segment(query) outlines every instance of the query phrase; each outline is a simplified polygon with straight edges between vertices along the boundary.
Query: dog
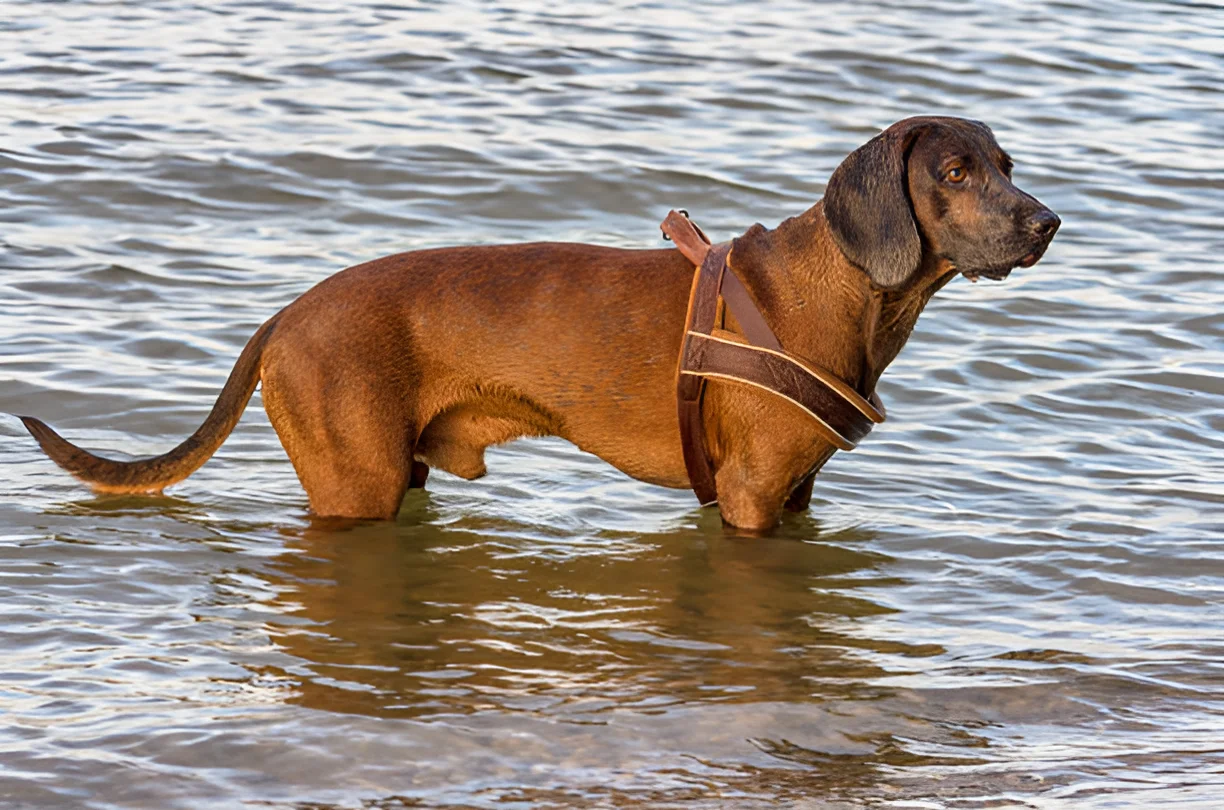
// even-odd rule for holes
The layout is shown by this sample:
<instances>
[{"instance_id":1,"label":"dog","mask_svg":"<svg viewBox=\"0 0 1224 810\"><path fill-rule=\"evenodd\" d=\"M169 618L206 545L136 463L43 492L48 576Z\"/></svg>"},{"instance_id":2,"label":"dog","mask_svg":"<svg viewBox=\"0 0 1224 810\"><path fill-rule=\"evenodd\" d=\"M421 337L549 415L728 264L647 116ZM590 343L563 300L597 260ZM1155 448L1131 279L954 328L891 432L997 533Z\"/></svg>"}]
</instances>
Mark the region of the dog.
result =
<instances>
[{"instance_id":1,"label":"dog","mask_svg":"<svg viewBox=\"0 0 1224 810\"><path fill-rule=\"evenodd\" d=\"M689 488L676 411L677 366L694 266L676 249L620 249L584 244L543 242L419 250L385 257L343 270L317 284L262 325L245 346L208 417L195 433L166 454L137 461L110 461L74 446L34 417L20 418L51 460L101 493L159 493L199 469L229 435L260 381L264 406L318 517L394 519L408 488L423 486L431 467L471 480L485 475L485 448L523 436L560 436L638 480L667 487ZM1041 258L1060 224L1059 216L1011 182L1012 161L981 122L945 117L916 117L897 122L852 153L834 170L821 202L770 230L756 223L732 242L727 266L741 279L788 353L832 373L866 397L903 346L930 297L957 275L1003 280L1015 267L1030 267ZM807 509L815 473L836 449L788 402L748 386L711 379L701 407L706 446L716 471L717 501L724 523L749 531L767 531L786 511Z\"/></svg>"}]
</instances>

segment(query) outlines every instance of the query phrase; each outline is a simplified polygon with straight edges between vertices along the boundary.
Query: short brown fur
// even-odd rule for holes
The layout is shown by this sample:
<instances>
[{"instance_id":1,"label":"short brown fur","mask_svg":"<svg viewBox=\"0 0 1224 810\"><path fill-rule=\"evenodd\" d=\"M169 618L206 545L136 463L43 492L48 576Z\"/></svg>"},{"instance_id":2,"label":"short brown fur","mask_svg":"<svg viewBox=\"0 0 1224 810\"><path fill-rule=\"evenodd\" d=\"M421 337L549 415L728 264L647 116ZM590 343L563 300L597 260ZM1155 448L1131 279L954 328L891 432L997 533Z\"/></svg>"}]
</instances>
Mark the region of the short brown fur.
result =
<instances>
[{"instance_id":1,"label":"short brown fur","mask_svg":"<svg viewBox=\"0 0 1224 810\"><path fill-rule=\"evenodd\" d=\"M248 343L206 423L183 444L163 456L132 462L109 461L72 446L36 418L22 419L51 459L101 492L159 492L197 469L224 441L260 379L265 407L318 516L393 518L408 487L423 485L431 466L471 480L485 474L484 448L522 436L558 435L641 481L687 489L675 403L676 366L694 267L676 250L627 250L579 244L533 243L424 250L386 257L344 270L321 282L268 321ZM1040 257L1058 225L1053 213L1010 184L1010 162L984 126L958 119L922 118L899 122L850 156L830 181L826 200L770 231L756 224L734 242L730 261L788 352L838 375L866 396L903 345L927 300L957 272L996 277ZM791 406L757 389L712 379L703 406L707 444L714 462L720 510L729 524L757 531L775 525L783 509L806 509L815 473L834 452L820 432ZM950 185L944 174L949 160L966 162L978 191Z\"/></svg>"}]
</instances>

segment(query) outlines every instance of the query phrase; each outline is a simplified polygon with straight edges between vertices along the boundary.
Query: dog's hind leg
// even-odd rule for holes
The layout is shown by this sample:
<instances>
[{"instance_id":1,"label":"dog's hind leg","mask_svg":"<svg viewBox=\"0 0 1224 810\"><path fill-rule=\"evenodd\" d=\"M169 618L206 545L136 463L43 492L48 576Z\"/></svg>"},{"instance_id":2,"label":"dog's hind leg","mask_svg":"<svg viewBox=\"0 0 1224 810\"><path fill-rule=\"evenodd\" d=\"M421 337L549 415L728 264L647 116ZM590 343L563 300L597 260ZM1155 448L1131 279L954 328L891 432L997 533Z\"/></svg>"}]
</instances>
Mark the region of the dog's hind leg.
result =
<instances>
[{"instance_id":1,"label":"dog's hind leg","mask_svg":"<svg viewBox=\"0 0 1224 810\"><path fill-rule=\"evenodd\" d=\"M264 374L263 397L265 408L293 464L315 515L323 517L394 519L410 483L418 478L413 460L416 431L410 420L408 397L385 379L365 375L351 366L335 374L325 365L298 361L290 371L278 372L278 366L270 363Z\"/></svg>"}]
</instances>

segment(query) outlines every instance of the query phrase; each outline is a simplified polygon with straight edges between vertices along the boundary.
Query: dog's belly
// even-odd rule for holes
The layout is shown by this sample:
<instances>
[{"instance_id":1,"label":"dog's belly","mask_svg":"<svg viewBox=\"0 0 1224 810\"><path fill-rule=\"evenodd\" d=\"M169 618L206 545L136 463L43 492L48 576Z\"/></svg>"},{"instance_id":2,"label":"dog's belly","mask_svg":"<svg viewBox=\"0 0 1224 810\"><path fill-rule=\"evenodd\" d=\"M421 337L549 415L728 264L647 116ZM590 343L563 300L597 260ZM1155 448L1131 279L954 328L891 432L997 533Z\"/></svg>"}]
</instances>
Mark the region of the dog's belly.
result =
<instances>
[{"instance_id":1,"label":"dog's belly","mask_svg":"<svg viewBox=\"0 0 1224 810\"><path fill-rule=\"evenodd\" d=\"M485 448L523 437L558 436L601 458L634 478L658 485L681 488L689 486L679 442L673 403L667 400L664 414L656 413L655 403L624 401L610 403L606 393L596 394L605 401L598 404L550 390L524 391L515 387L485 385L457 398L456 402L444 408L423 427L415 447L415 458L431 466L472 481L486 474L484 455ZM426 382L424 396L430 387Z\"/></svg>"}]
</instances>

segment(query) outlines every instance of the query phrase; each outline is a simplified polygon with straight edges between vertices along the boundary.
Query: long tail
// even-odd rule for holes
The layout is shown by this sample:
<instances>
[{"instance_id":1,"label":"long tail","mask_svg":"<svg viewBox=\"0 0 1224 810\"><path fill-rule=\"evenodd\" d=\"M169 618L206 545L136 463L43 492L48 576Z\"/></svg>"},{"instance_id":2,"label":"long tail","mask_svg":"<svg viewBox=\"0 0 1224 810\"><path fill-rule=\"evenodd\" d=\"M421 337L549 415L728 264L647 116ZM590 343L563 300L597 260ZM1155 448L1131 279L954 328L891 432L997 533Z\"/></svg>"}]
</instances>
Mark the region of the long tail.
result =
<instances>
[{"instance_id":1,"label":"long tail","mask_svg":"<svg viewBox=\"0 0 1224 810\"><path fill-rule=\"evenodd\" d=\"M58 465L100 493L159 493L166 487L184 480L207 461L226 439L238 421L260 379L262 351L277 319L273 317L256 332L245 346L206 420L193 434L172 450L160 456L128 462L102 458L71 444L40 420L26 416L19 417L47 455Z\"/></svg>"}]
</instances>

